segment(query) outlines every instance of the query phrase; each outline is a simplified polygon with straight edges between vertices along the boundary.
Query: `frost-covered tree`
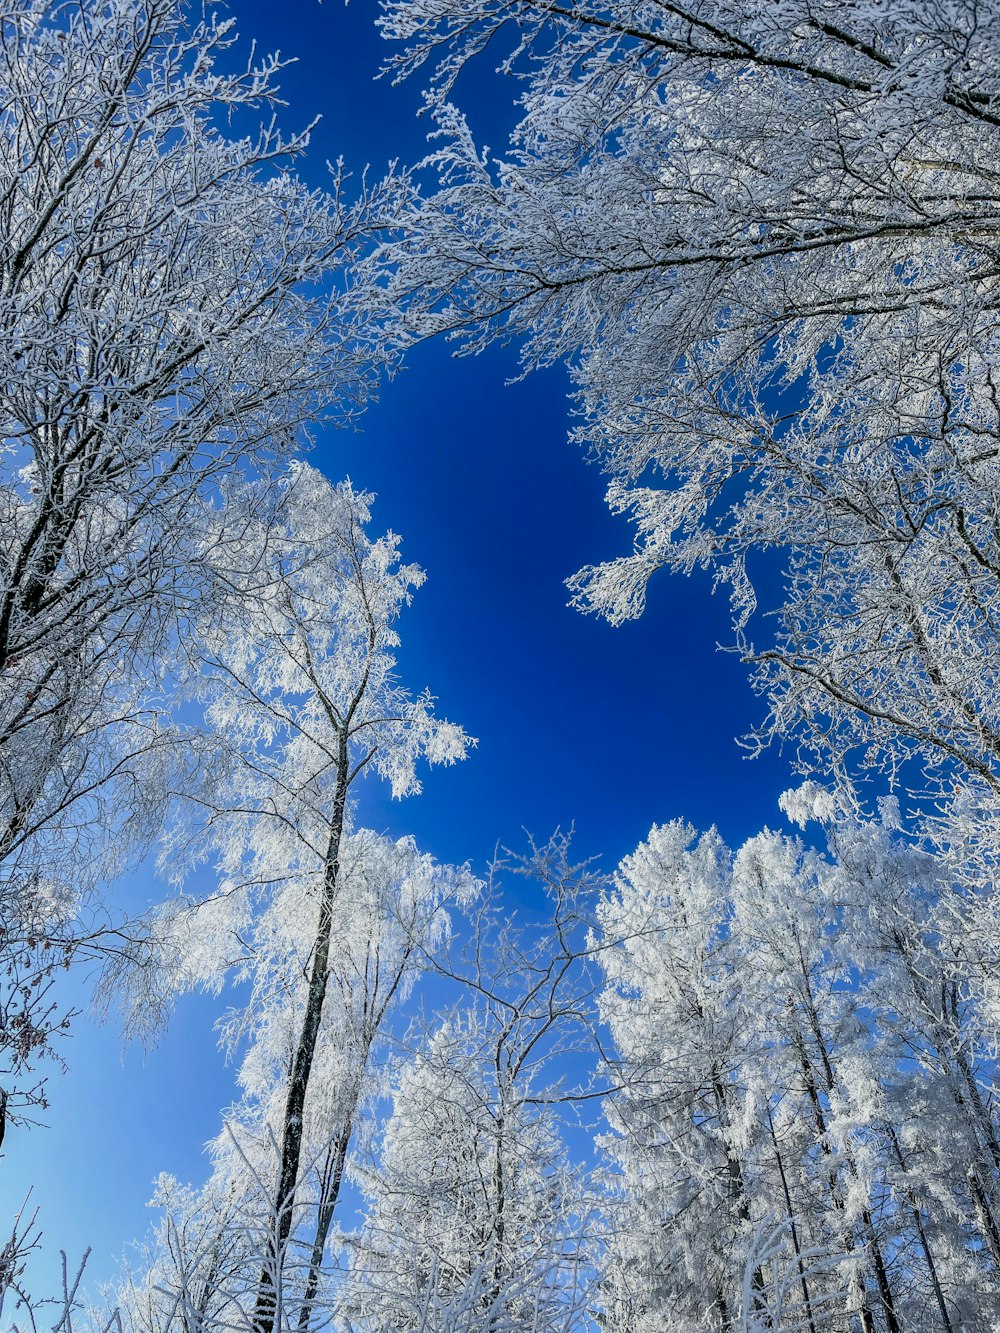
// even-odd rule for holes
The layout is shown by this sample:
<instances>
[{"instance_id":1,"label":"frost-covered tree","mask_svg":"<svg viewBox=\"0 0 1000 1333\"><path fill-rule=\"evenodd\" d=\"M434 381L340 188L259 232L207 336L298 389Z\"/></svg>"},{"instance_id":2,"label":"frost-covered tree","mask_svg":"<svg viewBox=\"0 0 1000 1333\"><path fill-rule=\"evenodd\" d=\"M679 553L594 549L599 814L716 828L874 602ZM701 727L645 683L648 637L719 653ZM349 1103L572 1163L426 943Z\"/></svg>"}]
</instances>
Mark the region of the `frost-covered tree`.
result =
<instances>
[{"instance_id":1,"label":"frost-covered tree","mask_svg":"<svg viewBox=\"0 0 1000 1333\"><path fill-rule=\"evenodd\" d=\"M647 580L656 569L707 567L732 588L739 641L772 705L761 736L799 731L825 766L842 766L846 756L893 769L911 759L951 803L958 783L963 827L980 829L978 876L990 880L1000 776L996 629L1000 598L995 230L1000 109L1000 16L988 0L902 0L668 3L623 0L567 5L540 0L392 0L383 20L397 74L431 68L430 102L439 130L426 191L411 198L399 243L389 249L392 293L410 303L413 332L451 331L474 350L496 336L521 336L528 365L565 359L578 388L579 434L610 474L609 502L636 522L633 553L577 575L576 601L617 621L641 612ZM484 156L451 98L459 70L488 47L516 79L522 118L503 157ZM783 551L785 580L771 642L753 643L755 551ZM774 597L772 567L764 564L766 598Z\"/></svg>"},{"instance_id":2,"label":"frost-covered tree","mask_svg":"<svg viewBox=\"0 0 1000 1333\"><path fill-rule=\"evenodd\" d=\"M243 1052L238 1079L243 1098L225 1115L223 1129L211 1146L213 1169L207 1185L195 1191L164 1178L153 1203L164 1211L162 1221L119 1296L132 1328L150 1333L194 1327L251 1327L262 1267L271 1262L279 1223L274 1192L290 1073L301 1034L316 927L316 892L307 877L290 876L239 932L244 956L235 974L250 986L249 1002L231 1010L222 1025L226 1048ZM395 843L363 829L344 837L338 886L333 908L327 985L304 1105L299 1168L274 1318L277 1327L305 1330L311 1321L325 1323L338 1304L337 1256L326 1253L352 1142L361 1130L378 1084L377 1050L390 1010L406 996L427 953L438 948L450 927L446 904L464 900L476 885L466 873L440 866L405 839ZM233 937L220 932L211 943L231 955ZM196 911L183 926L199 933L206 927Z\"/></svg>"},{"instance_id":3,"label":"frost-covered tree","mask_svg":"<svg viewBox=\"0 0 1000 1333\"><path fill-rule=\"evenodd\" d=\"M763 1046L758 1099L780 1092L780 1102L767 1108L767 1134L788 1215L782 1221L797 1252L843 1255L863 1328L873 1328L882 1322L894 1333L902 1327L888 1259L894 1237L887 1242L882 1224L889 1199L872 1152L872 1090L893 1066L894 1049L880 1048L878 1023L866 1023L859 1012L866 990L853 988L851 946L830 948L845 928L831 899L827 867L795 841L767 831L745 843L734 860L731 888L732 934L741 942L739 970L740 987L753 999ZM796 1179L808 1182L807 1194L796 1201ZM803 1279L801 1296L808 1312L813 1303ZM863 1289L866 1269L871 1291Z\"/></svg>"},{"instance_id":4,"label":"frost-covered tree","mask_svg":"<svg viewBox=\"0 0 1000 1333\"><path fill-rule=\"evenodd\" d=\"M599 878L590 867L569 862L569 838L559 834L514 865L545 891L547 915L531 929L499 916L496 903L485 898L460 962L439 961L438 970L461 983L466 995L443 1020L410 1034L418 1049L397 1071L389 1116L374 1161L356 1172L368 1202L365 1224L351 1242L352 1266L346 1306L352 1325L365 1333L508 1333L528 1327L540 1333L568 1333L588 1326L597 1252L596 1197L586 1164L569 1151L570 1110L592 1104L594 1059L590 923Z\"/></svg>"},{"instance_id":5,"label":"frost-covered tree","mask_svg":"<svg viewBox=\"0 0 1000 1333\"><path fill-rule=\"evenodd\" d=\"M610 983L602 999L602 1012L610 1027L624 1091L610 1104L613 1135L606 1148L621 1166L623 1194L621 1220L611 1247L604 1294L613 1326L636 1331L657 1327L669 1314L676 1327L731 1327L739 1309L739 1287L752 1227L762 1218L757 1155L760 1135L754 1104L742 1079L741 1060L752 1044L752 1027L739 992L739 977L727 931L727 851L713 833L693 844L693 830L680 823L653 830L647 843L622 864L620 883L600 908L602 935L609 946L601 956Z\"/></svg>"},{"instance_id":6,"label":"frost-covered tree","mask_svg":"<svg viewBox=\"0 0 1000 1333\"><path fill-rule=\"evenodd\" d=\"M898 808L886 800L880 821L858 821L809 784L785 804L799 820L817 819L824 825L833 864L825 890L840 912L839 936L829 944L839 953L846 976L863 978L858 1017L867 1047L882 1051L881 1073L871 1064L869 1082L880 1083L876 1124L886 1180L897 1205L896 1228L916 1261L906 1269L903 1286L913 1304L934 1302L945 1329L997 1319L1000 1159L995 1097L997 1071L995 1033L989 1003L992 962L970 954L961 935L967 904L947 878L947 867L905 845L898 837Z\"/></svg>"},{"instance_id":7,"label":"frost-covered tree","mask_svg":"<svg viewBox=\"0 0 1000 1333\"><path fill-rule=\"evenodd\" d=\"M74 920L95 880L118 869L132 833L145 833L143 803L161 806L164 739L156 723L164 674L155 656L193 599L204 594L197 529L206 491L239 463L261 463L296 440L305 422L361 396L378 349L338 275L360 245L373 200L346 203L336 180L328 193L306 189L289 171L309 136L282 137L271 121L281 61L254 56L241 66L233 27L177 0L115 0L67 6L40 0L6 0L0 6L0 667L0 970L9 960L17 977L34 969L34 941L58 953L88 931ZM22 1015L19 1042L28 1030L35 1057L47 1046L50 1029L36 1009ZM17 989L3 985L5 1007Z\"/></svg>"},{"instance_id":8,"label":"frost-covered tree","mask_svg":"<svg viewBox=\"0 0 1000 1333\"><path fill-rule=\"evenodd\" d=\"M419 790L418 763L450 764L464 757L470 741L458 726L436 718L429 694L411 695L395 677L396 619L424 577L418 567L400 564L398 538L368 536L370 496L331 483L307 465L295 465L281 484L233 485L205 540L215 586L189 644L187 688L205 714L200 783L189 796L163 853L163 864L179 877L206 857L213 859L220 883L212 896L169 904L152 925L166 992L192 984L219 986L233 970L252 982L249 1004L226 1021L230 1041L250 1040L240 1076L246 1095L216 1149L218 1171L250 1180L235 1192L241 1210L251 1197L257 1216L256 1272L243 1276L244 1315L262 1333L290 1319L285 1277L291 1247L310 1226L308 1270L297 1296L299 1327L308 1325L354 1120L365 1091L368 1059L389 1005L405 986L412 965L443 931L442 900L469 893L469 876L437 868L408 842L394 844L351 826L350 788L369 769L383 774L397 797Z\"/></svg>"},{"instance_id":9,"label":"frost-covered tree","mask_svg":"<svg viewBox=\"0 0 1000 1333\"><path fill-rule=\"evenodd\" d=\"M988 1330L995 1322L1000 1287L993 1249L996 1167L995 1063L975 1000L940 931L948 888L941 865L901 844L891 818L868 824L836 809L820 792L807 790L788 802L790 812L826 820L830 855L823 857L769 830L748 841L731 860L713 834L696 841L688 825L656 827L635 855L626 859L600 913L608 988L601 1002L614 1039L614 1067L621 1089L609 1104L608 1158L618 1195L603 1288L607 1322L624 1333L670 1324L683 1329L940 1330Z\"/></svg>"},{"instance_id":10,"label":"frost-covered tree","mask_svg":"<svg viewBox=\"0 0 1000 1333\"><path fill-rule=\"evenodd\" d=\"M377 1165L361 1177L369 1208L364 1228L352 1243L353 1259L347 1309L353 1326L371 1333L510 1331L525 1328L565 1333L584 1327L593 1262L592 1220L580 1170L572 1165L553 1113L497 1087L492 1062L494 1041L481 1014L469 1013L446 1020L399 1075Z\"/></svg>"}]
</instances>

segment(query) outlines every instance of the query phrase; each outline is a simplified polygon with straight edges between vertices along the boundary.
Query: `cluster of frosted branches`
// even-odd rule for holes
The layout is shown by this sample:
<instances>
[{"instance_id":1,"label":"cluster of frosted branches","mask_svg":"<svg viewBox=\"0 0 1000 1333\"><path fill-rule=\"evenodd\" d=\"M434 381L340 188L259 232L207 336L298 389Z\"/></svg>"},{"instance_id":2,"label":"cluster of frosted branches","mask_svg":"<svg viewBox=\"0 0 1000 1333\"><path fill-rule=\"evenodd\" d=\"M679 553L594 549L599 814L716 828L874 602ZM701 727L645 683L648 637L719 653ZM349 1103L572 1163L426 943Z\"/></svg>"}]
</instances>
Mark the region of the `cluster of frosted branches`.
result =
<instances>
[{"instance_id":1,"label":"cluster of frosted branches","mask_svg":"<svg viewBox=\"0 0 1000 1333\"><path fill-rule=\"evenodd\" d=\"M986 0L826 2L606 0L566 5L540 0L392 0L382 21L398 76L428 68L438 144L425 165L431 180L402 213L400 240L382 252L389 293L407 308L414 337L445 329L475 350L496 336L521 335L527 365L565 359L576 382L583 440L610 474L609 503L636 523L632 554L582 571L570 582L577 603L617 621L640 613L653 571L708 566L732 591L738 641L771 705L757 738L796 734L811 765L901 770L915 789L962 794L934 835L976 850L962 873L988 883L993 872L1000 765L996 627L1000 610L1000 506L996 231L1000 202L1000 15ZM484 157L451 94L458 71L488 45L516 83L523 115L504 157ZM785 586L775 602L773 560L754 563L754 552L781 551ZM775 633L753 619L761 573Z\"/></svg>"},{"instance_id":2,"label":"cluster of frosted branches","mask_svg":"<svg viewBox=\"0 0 1000 1333\"><path fill-rule=\"evenodd\" d=\"M31 1071L66 1017L50 1007L51 964L123 947L94 895L158 829L178 755L162 719L169 706L169 653L185 617L214 593L206 560L205 510L228 476L268 472L319 415L350 413L363 399L382 358L379 333L342 275L362 247L389 187L359 187L350 203L338 178L326 192L307 189L290 171L309 134L281 135L272 122L281 62L270 57L239 64L233 21L199 15L178 0L52 6L42 0L0 2L0 932L0 1074L11 1110L40 1100Z\"/></svg>"},{"instance_id":3,"label":"cluster of frosted branches","mask_svg":"<svg viewBox=\"0 0 1000 1333\"><path fill-rule=\"evenodd\" d=\"M156 1199L165 1219L120 1296L123 1318L136 1333L182 1330L348 1328L376 1333L407 1329L508 1332L526 1328L568 1333L586 1323L599 1235L595 1192L582 1163L574 1163L567 1144L567 1115L576 1104L597 1106L601 1090L593 1081L593 910L600 877L568 860L569 840L558 835L513 868L530 876L547 911L527 929L503 918L496 897L472 894L480 886L415 855L413 848L358 833L346 853L332 913L337 927L328 958L328 981L304 1106L301 1151L288 1196L282 1196L288 1104L298 1066L288 1062L308 1015L310 983L296 956L314 949L315 904L283 887L252 927L254 998L233 1020L252 1029L240 1076L245 1095L212 1148L214 1173L200 1191L163 1179ZM419 971L450 1001L445 1013L407 1023L390 1018ZM473 908L454 938L444 902ZM293 944L271 952L266 942L277 932Z\"/></svg>"}]
</instances>

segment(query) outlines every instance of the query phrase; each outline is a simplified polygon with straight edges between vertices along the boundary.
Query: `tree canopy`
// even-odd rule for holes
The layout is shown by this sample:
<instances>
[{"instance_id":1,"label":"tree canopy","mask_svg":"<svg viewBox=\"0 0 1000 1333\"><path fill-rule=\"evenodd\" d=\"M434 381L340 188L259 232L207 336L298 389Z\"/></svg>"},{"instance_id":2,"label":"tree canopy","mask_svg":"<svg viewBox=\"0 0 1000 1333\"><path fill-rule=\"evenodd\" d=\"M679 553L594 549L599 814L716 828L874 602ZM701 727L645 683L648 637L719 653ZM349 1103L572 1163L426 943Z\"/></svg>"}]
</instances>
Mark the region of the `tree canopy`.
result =
<instances>
[{"instance_id":1,"label":"tree canopy","mask_svg":"<svg viewBox=\"0 0 1000 1333\"><path fill-rule=\"evenodd\" d=\"M71 1026L58 977L79 962L102 964L101 997L133 1033L155 1034L191 990L226 998L216 1030L238 1073L199 1182L159 1176L156 1225L121 1271L103 1333L766 1333L988 1333L1000 1324L1000 1140L996 873L1000 856L1000 413L996 381L1000 8L985 1L669 0L385 0L380 21L393 77L424 79L431 153L376 184L336 166L322 191L295 174L310 137L278 130L280 57L239 59L234 22L176 0L0 0L0 916L0 1131L23 1131L46 1098L43 1062ZM733 841L673 817L605 862L575 861L565 829L476 868L449 864L367 818L364 790L418 796L426 769L467 759L476 742L409 681L399 625L424 577L394 532L372 534L374 495L303 460L315 428L347 423L415 342L444 335L473 355L497 340L519 342L524 370L564 362L572 375L580 441L605 472L609 505L633 520L633 548L570 579L571 602L618 625L642 614L653 574L703 568L731 593L733 640L767 702L749 743L794 748L801 782L779 800L789 826ZM477 144L466 79L495 51L520 118L500 155ZM0 1301L38 1327L24 1269L39 1237L23 1208L0 1255ZM137 914L115 904L115 874L155 863L166 896ZM83 1299L65 1259L53 1333L71 1333ZM519 760L565 782L564 756L533 733ZM594 699L581 723L592 735L623 724L616 699Z\"/></svg>"}]
</instances>

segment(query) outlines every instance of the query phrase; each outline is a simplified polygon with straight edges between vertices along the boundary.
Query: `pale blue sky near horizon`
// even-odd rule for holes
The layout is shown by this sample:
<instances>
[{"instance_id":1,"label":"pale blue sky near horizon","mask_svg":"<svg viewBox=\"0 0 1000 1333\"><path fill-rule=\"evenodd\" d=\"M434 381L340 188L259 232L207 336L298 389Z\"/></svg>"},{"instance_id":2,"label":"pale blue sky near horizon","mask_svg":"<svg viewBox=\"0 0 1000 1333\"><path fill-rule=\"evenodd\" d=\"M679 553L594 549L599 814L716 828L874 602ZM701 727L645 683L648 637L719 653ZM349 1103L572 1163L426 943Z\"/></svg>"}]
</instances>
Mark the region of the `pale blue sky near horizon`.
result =
<instances>
[{"instance_id":1,"label":"pale blue sky near horizon","mask_svg":"<svg viewBox=\"0 0 1000 1333\"><path fill-rule=\"evenodd\" d=\"M627 550L630 530L605 508L602 476L566 438L570 424L566 373L555 369L507 384L518 369L516 350L496 347L479 358L454 358L445 343L420 346L360 422L358 432L323 431L310 460L329 474L375 491L374 528L401 532L405 557L424 566L429 578L400 623L402 676L414 688L430 687L442 711L480 739L465 765L428 774L424 795L394 804L374 779L362 794L361 819L396 835L410 833L440 858L484 867L498 841L517 847L526 828L539 837L574 822L580 855L601 855L609 868L644 837L652 823L683 816L702 829L712 823L734 844L768 823L783 827L777 796L794 781L788 761L774 752L750 762L736 741L763 713L737 657L716 647L731 640L725 596L712 597L708 576L656 578L643 620L617 628L569 609L563 580L580 566ZM198 1182L208 1171L201 1145L218 1130L220 1109L233 1097L232 1074L216 1048L212 1024L226 1000L194 995L181 1001L168 1031L153 1051L125 1050L115 1027L80 1019L64 1044L68 1072L51 1074L48 1127L9 1133L0 1163L3 1213L9 1215L31 1183L45 1234L40 1280L55 1279L60 1247L74 1260L90 1245L90 1288L113 1277L115 1256L153 1220L144 1206L159 1170ZM233 0L242 38L299 58L282 79L289 105L281 119L290 129L324 115L301 173L322 185L326 159L341 155L354 170L420 156L426 125L416 119L419 85L397 88L373 79L386 47L374 30L375 7L297 0L278 6L259 0ZM499 151L504 130L513 123L513 86L492 75L492 61L464 75L461 91L478 134ZM115 889L134 905L157 899L166 891L143 870Z\"/></svg>"}]
</instances>

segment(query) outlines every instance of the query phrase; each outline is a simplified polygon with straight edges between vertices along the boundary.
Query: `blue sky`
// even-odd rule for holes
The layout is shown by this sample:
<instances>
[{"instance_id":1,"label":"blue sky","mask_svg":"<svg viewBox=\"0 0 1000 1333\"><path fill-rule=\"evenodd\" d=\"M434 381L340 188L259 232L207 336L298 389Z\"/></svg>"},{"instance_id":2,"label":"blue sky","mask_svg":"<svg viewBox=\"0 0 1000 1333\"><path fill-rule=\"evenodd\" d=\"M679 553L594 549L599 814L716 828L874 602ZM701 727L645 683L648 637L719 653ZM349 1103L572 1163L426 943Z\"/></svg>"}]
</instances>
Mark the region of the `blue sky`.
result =
<instances>
[{"instance_id":1,"label":"blue sky","mask_svg":"<svg viewBox=\"0 0 1000 1333\"><path fill-rule=\"evenodd\" d=\"M429 578L402 622L401 673L412 688L431 687L445 713L479 738L479 747L462 767L428 774L424 795L396 804L373 782L363 794L363 817L376 828L411 834L441 858L484 865L498 840L518 848L525 828L543 839L554 826L575 823L580 853L605 857L609 866L638 843L652 824L682 815L701 828L714 822L731 844L780 819L776 796L794 780L780 754L749 761L735 740L762 714L738 659L715 646L730 639L725 597L712 597L707 577L656 579L643 620L617 629L568 609L563 580L580 566L627 550L629 528L604 508L602 476L567 439L566 374L555 369L506 385L517 369L516 350L496 348L478 358L456 359L439 343L418 348L353 433L329 431L320 437L312 460L335 479L345 476L378 493L374 526L402 533L405 557L425 567ZM52 1073L48 1128L8 1136L2 1169L5 1214L33 1181L48 1253L42 1271L55 1276L54 1251L92 1249L91 1284L113 1275L115 1255L152 1220L144 1206L159 1170L197 1181L207 1170L201 1151L233 1089L211 1031L221 1001L192 996L181 1003L169 1032L153 1053L122 1049L117 1031L81 1019L66 1044L67 1074ZM374 30L374 7L305 0L236 0L241 35L300 60L284 77L289 129L324 115L302 174L322 185L326 159L342 155L351 169L417 158L424 149L417 84L398 89L373 78L386 47ZM461 94L480 136L498 150L513 117L511 84L497 80L489 63L467 75ZM165 890L140 874L119 889L135 904L155 899Z\"/></svg>"}]
</instances>

